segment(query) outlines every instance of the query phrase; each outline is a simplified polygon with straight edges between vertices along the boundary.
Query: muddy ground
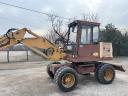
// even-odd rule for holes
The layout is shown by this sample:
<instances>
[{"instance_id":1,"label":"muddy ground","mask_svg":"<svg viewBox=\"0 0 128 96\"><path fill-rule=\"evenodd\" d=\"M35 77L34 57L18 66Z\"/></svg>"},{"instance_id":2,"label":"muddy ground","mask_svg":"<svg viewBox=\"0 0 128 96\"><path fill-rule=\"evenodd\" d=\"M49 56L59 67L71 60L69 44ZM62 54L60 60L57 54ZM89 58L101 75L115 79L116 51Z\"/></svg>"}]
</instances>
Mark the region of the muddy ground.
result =
<instances>
[{"instance_id":1,"label":"muddy ground","mask_svg":"<svg viewBox=\"0 0 128 96\"><path fill-rule=\"evenodd\" d=\"M37 62L37 61L35 62L24 62L6 63L0 63L0 96L128 96L128 71L124 72L116 72L116 77L113 83L108 85L104 85L97 82L95 79L93 74L86 76L79 76L79 81L78 85L76 89L70 92L65 93L60 91L55 85L53 80L49 78L46 72L46 65L50 62L46 61L41 61ZM117 64L122 64L127 71L128 69L128 58L124 57L126 58L116 58L112 61L109 61Z\"/></svg>"}]
</instances>

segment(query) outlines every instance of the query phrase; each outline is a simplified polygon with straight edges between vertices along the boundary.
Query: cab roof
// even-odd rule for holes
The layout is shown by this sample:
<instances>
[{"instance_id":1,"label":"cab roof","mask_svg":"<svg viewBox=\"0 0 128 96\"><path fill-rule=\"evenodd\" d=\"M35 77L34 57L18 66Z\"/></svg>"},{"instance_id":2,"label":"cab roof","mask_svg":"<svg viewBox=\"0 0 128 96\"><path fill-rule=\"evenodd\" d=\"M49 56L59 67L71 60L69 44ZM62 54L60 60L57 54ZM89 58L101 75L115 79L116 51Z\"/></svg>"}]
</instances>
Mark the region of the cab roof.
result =
<instances>
[{"instance_id":1,"label":"cab roof","mask_svg":"<svg viewBox=\"0 0 128 96\"><path fill-rule=\"evenodd\" d=\"M100 23L96 22L85 21L81 20L76 20L74 21L68 25L70 26L74 26L78 24L82 25L91 26L100 26Z\"/></svg>"}]
</instances>

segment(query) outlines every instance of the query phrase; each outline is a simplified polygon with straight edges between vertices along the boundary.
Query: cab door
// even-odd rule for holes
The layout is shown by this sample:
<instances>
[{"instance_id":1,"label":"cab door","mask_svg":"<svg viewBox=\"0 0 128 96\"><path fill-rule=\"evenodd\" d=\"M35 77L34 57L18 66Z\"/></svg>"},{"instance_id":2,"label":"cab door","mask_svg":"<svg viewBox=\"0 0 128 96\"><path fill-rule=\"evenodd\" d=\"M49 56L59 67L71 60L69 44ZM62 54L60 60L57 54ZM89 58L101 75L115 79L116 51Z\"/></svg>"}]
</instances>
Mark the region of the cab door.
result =
<instances>
[{"instance_id":1,"label":"cab door","mask_svg":"<svg viewBox=\"0 0 128 96\"><path fill-rule=\"evenodd\" d=\"M98 26L95 30L95 26L81 26L81 29L79 42L78 55L81 57L85 57L89 58L90 57L91 58L95 56L92 56L96 53L99 53L99 45L100 44L96 43L98 39Z\"/></svg>"}]
</instances>

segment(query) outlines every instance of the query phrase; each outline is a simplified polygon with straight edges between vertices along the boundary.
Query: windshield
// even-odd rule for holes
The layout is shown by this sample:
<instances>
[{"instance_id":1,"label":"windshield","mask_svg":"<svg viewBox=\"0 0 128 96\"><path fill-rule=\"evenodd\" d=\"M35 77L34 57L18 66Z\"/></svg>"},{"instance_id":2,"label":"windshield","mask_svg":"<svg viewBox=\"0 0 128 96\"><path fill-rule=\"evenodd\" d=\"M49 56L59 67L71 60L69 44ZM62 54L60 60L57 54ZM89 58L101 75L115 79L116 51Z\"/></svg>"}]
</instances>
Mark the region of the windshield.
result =
<instances>
[{"instance_id":1,"label":"windshield","mask_svg":"<svg viewBox=\"0 0 128 96\"><path fill-rule=\"evenodd\" d=\"M75 44L76 42L77 30L77 26L72 26L74 27L70 27L69 42L71 44Z\"/></svg>"},{"instance_id":2,"label":"windshield","mask_svg":"<svg viewBox=\"0 0 128 96\"><path fill-rule=\"evenodd\" d=\"M70 26L69 29L68 41L67 50L68 54L76 54L76 44L77 30L77 26Z\"/></svg>"}]
</instances>

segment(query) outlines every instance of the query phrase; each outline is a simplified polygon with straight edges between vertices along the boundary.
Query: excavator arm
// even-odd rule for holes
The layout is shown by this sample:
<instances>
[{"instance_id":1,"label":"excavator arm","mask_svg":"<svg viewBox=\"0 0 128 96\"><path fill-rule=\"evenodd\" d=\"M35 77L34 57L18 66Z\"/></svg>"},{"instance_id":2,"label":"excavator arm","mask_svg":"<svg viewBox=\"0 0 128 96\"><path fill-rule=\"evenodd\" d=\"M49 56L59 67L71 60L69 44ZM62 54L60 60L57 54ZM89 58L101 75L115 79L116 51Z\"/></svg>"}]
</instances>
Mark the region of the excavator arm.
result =
<instances>
[{"instance_id":1,"label":"excavator arm","mask_svg":"<svg viewBox=\"0 0 128 96\"><path fill-rule=\"evenodd\" d=\"M65 55L61 49L59 49L59 47L45 38L38 35L34 33L30 30L26 29L28 28L25 28L17 30L14 32L10 31L5 34L6 35L0 36L0 50L5 50L3 49L8 48L19 43L21 43L30 49L34 52L46 59L54 61L58 61L62 59L63 59L64 55ZM25 38L25 34L28 33L32 35L34 37L30 38ZM42 48L43 50L43 51L41 50Z\"/></svg>"}]
</instances>

